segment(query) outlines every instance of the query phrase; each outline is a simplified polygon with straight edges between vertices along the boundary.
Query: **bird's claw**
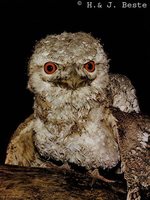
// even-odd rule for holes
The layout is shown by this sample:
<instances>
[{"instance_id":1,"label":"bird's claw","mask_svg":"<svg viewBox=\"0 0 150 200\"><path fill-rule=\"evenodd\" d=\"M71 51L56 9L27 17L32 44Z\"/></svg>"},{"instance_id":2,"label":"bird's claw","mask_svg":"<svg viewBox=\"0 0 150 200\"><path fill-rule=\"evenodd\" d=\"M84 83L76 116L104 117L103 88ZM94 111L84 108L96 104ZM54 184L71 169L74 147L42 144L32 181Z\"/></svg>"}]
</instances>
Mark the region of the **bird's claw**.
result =
<instances>
[{"instance_id":1,"label":"bird's claw","mask_svg":"<svg viewBox=\"0 0 150 200\"><path fill-rule=\"evenodd\" d=\"M93 179L92 181L92 185L95 183L96 179L101 180L107 183L112 183L116 182L116 181L108 179L101 175L100 174L98 169L96 169L92 171L88 171L88 172Z\"/></svg>"}]
</instances>

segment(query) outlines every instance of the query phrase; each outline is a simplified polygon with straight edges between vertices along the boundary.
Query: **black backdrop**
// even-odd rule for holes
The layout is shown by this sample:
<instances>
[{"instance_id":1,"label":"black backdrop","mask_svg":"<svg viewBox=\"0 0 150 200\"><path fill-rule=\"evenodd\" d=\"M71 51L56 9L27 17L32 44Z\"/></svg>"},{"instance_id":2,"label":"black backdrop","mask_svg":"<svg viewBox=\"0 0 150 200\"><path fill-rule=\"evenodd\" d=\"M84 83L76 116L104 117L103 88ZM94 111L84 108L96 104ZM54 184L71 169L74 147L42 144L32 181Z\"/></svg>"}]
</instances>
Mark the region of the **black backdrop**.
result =
<instances>
[{"instance_id":1,"label":"black backdrop","mask_svg":"<svg viewBox=\"0 0 150 200\"><path fill-rule=\"evenodd\" d=\"M0 29L1 69L0 77L1 85L1 113L0 140L0 163L4 162L6 147L11 135L18 125L32 112L33 98L32 94L26 89L27 81L27 66L28 60L32 52L33 47L36 41L48 34L56 33L60 33L64 31L68 31L72 32L79 31L91 32L96 37L101 38L105 51L110 59L110 72L121 73L130 78L137 91L137 95L139 99L140 107L143 113L150 115L150 108L149 104L150 100L149 94L150 80L149 70L150 34L150 6L148 3L148 8L144 9L136 8L138 9L126 9L120 8L116 2L116 8L109 9L103 8L86 8L86 1L82 1L82 5L77 5L77 1L46 0L38 1L20 1L22 2L4 0L6 1L0 3L1 14L0 15Z\"/></svg>"}]
</instances>

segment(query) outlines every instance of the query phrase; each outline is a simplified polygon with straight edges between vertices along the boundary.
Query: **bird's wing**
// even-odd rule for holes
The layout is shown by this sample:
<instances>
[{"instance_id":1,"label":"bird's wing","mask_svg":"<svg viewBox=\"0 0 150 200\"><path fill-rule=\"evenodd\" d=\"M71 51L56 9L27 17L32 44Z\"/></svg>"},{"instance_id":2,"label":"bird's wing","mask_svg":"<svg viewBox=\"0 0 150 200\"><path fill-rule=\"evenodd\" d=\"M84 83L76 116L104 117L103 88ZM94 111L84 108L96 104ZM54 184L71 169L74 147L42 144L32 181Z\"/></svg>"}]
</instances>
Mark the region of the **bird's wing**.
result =
<instances>
[{"instance_id":1,"label":"bird's wing","mask_svg":"<svg viewBox=\"0 0 150 200\"><path fill-rule=\"evenodd\" d=\"M113 102L113 106L116 107L125 112L131 112L133 111L138 112L140 111L139 106L136 95L136 92L134 87L131 82L126 76L118 74L111 74L109 75L110 79L109 89L112 96Z\"/></svg>"}]
</instances>

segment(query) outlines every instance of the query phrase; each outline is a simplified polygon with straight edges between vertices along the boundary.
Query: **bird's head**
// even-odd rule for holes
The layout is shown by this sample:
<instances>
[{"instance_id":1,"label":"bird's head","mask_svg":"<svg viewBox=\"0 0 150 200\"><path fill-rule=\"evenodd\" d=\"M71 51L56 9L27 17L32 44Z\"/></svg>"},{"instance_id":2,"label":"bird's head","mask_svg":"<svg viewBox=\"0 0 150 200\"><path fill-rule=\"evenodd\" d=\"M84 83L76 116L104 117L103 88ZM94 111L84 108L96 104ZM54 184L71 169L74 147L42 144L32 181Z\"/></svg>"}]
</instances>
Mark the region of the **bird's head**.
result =
<instances>
[{"instance_id":1,"label":"bird's head","mask_svg":"<svg viewBox=\"0 0 150 200\"><path fill-rule=\"evenodd\" d=\"M100 41L94 38L89 34L81 32L73 33L67 33L65 32L59 35L49 35L44 39L43 39L36 44L34 52L30 59L29 66L29 79L28 86L35 94L38 90L38 93L41 93L46 90L49 94L50 88L59 87L66 90L77 90L81 88L86 87L93 85L93 87L105 88L107 84L108 80L108 61Z\"/></svg>"}]
</instances>

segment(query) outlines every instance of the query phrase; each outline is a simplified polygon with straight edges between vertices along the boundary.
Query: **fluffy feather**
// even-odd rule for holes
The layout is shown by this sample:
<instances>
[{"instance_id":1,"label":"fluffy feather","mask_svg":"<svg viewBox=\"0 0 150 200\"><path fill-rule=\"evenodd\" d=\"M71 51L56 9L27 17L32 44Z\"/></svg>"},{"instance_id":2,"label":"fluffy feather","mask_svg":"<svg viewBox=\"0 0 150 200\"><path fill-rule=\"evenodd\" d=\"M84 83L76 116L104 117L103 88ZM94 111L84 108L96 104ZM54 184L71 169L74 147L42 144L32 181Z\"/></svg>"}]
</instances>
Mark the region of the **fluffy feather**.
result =
<instances>
[{"instance_id":1,"label":"fluffy feather","mask_svg":"<svg viewBox=\"0 0 150 200\"><path fill-rule=\"evenodd\" d=\"M89 170L100 167L105 168L112 168L117 164L120 158L116 139L117 135L117 127L116 120L113 116L109 107L112 106L118 107L122 110L129 112L134 110L138 112L139 108L134 88L129 80L125 77L121 75L112 75L108 73L109 66L107 57L99 40L86 33L81 32L75 33L67 33L65 32L59 35L49 35L36 44L34 52L30 59L28 69L29 75L28 88L35 94L34 103L34 114L30 124L25 123L13 137L10 142L7 152L6 163L13 164L37 166L43 166L47 159L52 158L59 161L73 163L83 166ZM44 66L46 62L51 62L55 63L57 70L52 74L46 74L44 70ZM24 148L23 142L20 143L22 137L25 143L27 142L25 138L30 134L32 135L31 140L32 145L25 151L19 149ZM95 62L95 70L91 72L85 69L84 65L90 61ZM45 161L40 161L40 156L45 157ZM32 152L35 156L28 156ZM26 157L27 164L23 161Z\"/></svg>"}]
</instances>

